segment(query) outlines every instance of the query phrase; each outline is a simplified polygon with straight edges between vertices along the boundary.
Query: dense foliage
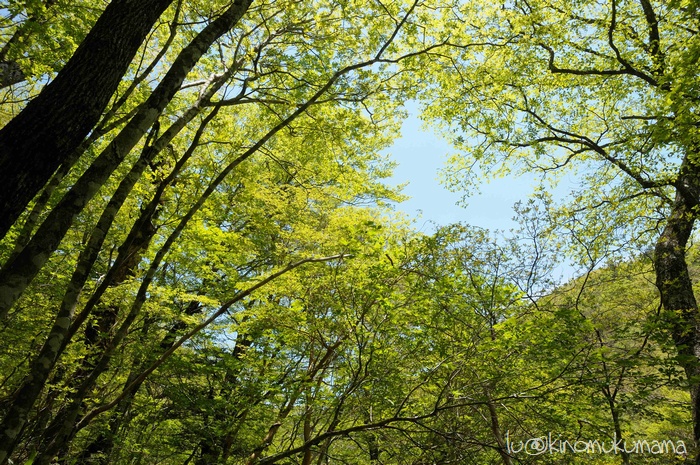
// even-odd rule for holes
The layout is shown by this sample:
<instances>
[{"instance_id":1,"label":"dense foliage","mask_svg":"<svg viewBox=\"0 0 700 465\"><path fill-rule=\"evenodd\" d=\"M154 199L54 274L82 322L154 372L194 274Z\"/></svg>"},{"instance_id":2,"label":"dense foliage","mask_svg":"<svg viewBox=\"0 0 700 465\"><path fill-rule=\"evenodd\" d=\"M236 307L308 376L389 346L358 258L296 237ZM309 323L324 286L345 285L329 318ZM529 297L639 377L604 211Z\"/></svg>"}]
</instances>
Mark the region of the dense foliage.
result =
<instances>
[{"instance_id":1,"label":"dense foliage","mask_svg":"<svg viewBox=\"0 0 700 465\"><path fill-rule=\"evenodd\" d=\"M359 464L700 463L700 320L692 282L700 263L691 245L700 183L697 155L697 2L608 1L404 2L168 0L42 1L3 2L0 27L0 181L8 179L0 206L0 464ZM507 236L456 223L421 233L391 208L402 192L385 184L393 166L382 153L398 135L405 101L423 101L425 120L440 127L459 151L445 173L448 186L470 189L488 177L513 171L542 174L543 185L567 175L581 186L567 199L552 198L543 187L516 208L521 227ZM579 276L564 284L554 278L557 267L568 260L578 265ZM130 25L119 13L136 11L148 10ZM110 30L134 33L108 42ZM111 66L87 66L95 56Z\"/></svg>"}]
</instances>

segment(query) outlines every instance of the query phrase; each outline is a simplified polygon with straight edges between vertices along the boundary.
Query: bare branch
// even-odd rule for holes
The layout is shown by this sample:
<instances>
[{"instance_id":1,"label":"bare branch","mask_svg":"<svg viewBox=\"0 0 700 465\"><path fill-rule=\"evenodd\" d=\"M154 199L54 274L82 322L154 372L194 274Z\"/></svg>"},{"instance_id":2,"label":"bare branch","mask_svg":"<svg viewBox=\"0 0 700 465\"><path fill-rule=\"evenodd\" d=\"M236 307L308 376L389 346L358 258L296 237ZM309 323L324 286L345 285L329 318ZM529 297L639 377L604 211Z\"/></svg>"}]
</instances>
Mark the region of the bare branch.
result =
<instances>
[{"instance_id":1,"label":"bare branch","mask_svg":"<svg viewBox=\"0 0 700 465\"><path fill-rule=\"evenodd\" d=\"M555 65L555 52L551 47L545 44L539 44L540 47L546 50L549 54L548 69L555 74L565 74L585 76L610 76L629 75L637 77L655 87L658 87L658 82L653 78L637 70L623 60L620 62L624 65L622 69L612 70L586 69L561 68ZM622 58L619 56L618 61Z\"/></svg>"},{"instance_id":2,"label":"bare branch","mask_svg":"<svg viewBox=\"0 0 700 465\"><path fill-rule=\"evenodd\" d=\"M658 76L663 75L665 66L664 65L664 56L661 51L660 42L660 36L658 24L658 19L652 6L649 0L639 0L642 7L649 30L649 35L648 42L649 50L655 65L654 73Z\"/></svg>"}]
</instances>

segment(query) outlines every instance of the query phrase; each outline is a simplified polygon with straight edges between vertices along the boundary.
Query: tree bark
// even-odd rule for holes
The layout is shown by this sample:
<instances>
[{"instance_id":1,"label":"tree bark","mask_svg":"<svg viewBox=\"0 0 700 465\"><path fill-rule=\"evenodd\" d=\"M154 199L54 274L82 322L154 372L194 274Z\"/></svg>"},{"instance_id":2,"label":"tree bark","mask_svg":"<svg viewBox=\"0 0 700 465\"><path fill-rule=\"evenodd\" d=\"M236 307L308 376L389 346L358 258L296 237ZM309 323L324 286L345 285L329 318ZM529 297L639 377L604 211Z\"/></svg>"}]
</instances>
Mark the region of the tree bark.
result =
<instances>
[{"instance_id":1,"label":"tree bark","mask_svg":"<svg viewBox=\"0 0 700 465\"><path fill-rule=\"evenodd\" d=\"M87 325L85 332L85 339L88 353L84 357L82 364L73 375L68 385L70 390L76 392L69 409L62 408L47 429L47 433L53 433L60 438L65 438L64 441L44 441L47 446L36 458L36 463L43 463L45 459L50 459L69 442L77 431L72 429L68 432L65 428L72 427L81 409L87 390L91 388L99 375L104 369L100 370L98 366L102 359L102 353L113 351L115 346L109 336L116 322L119 312L119 306L110 305L98 309L95 315L97 322ZM120 261L115 272L111 273L110 286L116 286L124 282L129 276L133 275L141 260L141 253L147 249L156 232L156 228L152 225L152 220L158 213L154 210L145 218L137 223L143 226L134 234L130 234L120 253L127 258Z\"/></svg>"},{"instance_id":2,"label":"tree bark","mask_svg":"<svg viewBox=\"0 0 700 465\"><path fill-rule=\"evenodd\" d=\"M0 132L0 238L3 237L34 196L38 193L65 158L71 154L96 124L141 45L157 20L173 0L112 0L85 39L59 74L21 113L7 124Z\"/></svg>"},{"instance_id":3,"label":"tree bark","mask_svg":"<svg viewBox=\"0 0 700 465\"><path fill-rule=\"evenodd\" d=\"M13 61L0 61L0 89L14 85L23 81L26 79L24 73L17 62Z\"/></svg>"},{"instance_id":4,"label":"tree bark","mask_svg":"<svg viewBox=\"0 0 700 465\"><path fill-rule=\"evenodd\" d=\"M90 238L89 245L79 259L79 265L74 275L50 334L37 358L32 362L30 372L25 378L0 426L0 464L4 464L11 453L22 429L27 422L29 413L40 394L59 355L66 343L66 338L70 328L78 295L97 254L111 222L139 176L133 175L125 178L98 223ZM146 249L155 232L150 221L146 223L152 228L141 232L140 236L123 247L129 249L127 261L123 261L112 282L116 284L125 280L128 275L138 265L141 251ZM97 314L100 330L106 332L110 329L117 317L117 310L111 306ZM99 343L98 332L90 324L86 330L86 339L91 346ZM88 355L83 363L88 363L97 355ZM87 374L79 375L73 380L79 382Z\"/></svg>"},{"instance_id":5,"label":"tree bark","mask_svg":"<svg viewBox=\"0 0 700 465\"><path fill-rule=\"evenodd\" d=\"M71 226L75 217L95 194L157 119L180 88L184 79L201 57L216 40L232 28L247 10L253 0L236 0L225 12L201 31L179 55L166 75L137 113L73 186L49 215L32 239L17 257L0 271L0 319L5 317L14 303L20 296L49 258Z\"/></svg>"},{"instance_id":6,"label":"tree bark","mask_svg":"<svg viewBox=\"0 0 700 465\"><path fill-rule=\"evenodd\" d=\"M691 166L687 154L680 170L680 174L676 184L677 191L673 206L665 227L656 244L654 256L656 279L666 319L670 323L671 334L678 352L678 362L684 370L689 381L693 422L694 439L696 449L695 464L700 465L700 454L696 452L700 442L700 386L697 381L700 377L700 319L697 301L695 297L686 261L686 248L695 223L700 191L700 173L697 167Z\"/></svg>"},{"instance_id":7,"label":"tree bark","mask_svg":"<svg viewBox=\"0 0 700 465\"><path fill-rule=\"evenodd\" d=\"M3 454L7 455L16 441L8 433L18 431L27 420L27 416L36 401L59 357L71 339L75 328L80 326L92 311L83 312L75 319L75 309L78 298L101 248L111 225L119 210L147 165L195 115L199 106L195 106L189 110L175 123L153 144L147 143L140 159L119 185L92 232L86 246L79 256L76 268L63 299L52 329L40 353L32 362L30 371L23 381L4 419L0 425L0 464ZM150 219L156 214L156 210L165 189L172 181L198 146L201 135L208 124L218 112L216 108L202 122L189 149L178 162L172 173L160 182L151 201L135 224L125 243L120 248L120 257L126 258L115 263L103 282L105 286L123 281L125 270L133 269L138 263L135 255L131 255L128 250L145 246L135 244L144 242L143 229L152 226ZM206 97L217 90L216 84L203 96Z\"/></svg>"}]
</instances>

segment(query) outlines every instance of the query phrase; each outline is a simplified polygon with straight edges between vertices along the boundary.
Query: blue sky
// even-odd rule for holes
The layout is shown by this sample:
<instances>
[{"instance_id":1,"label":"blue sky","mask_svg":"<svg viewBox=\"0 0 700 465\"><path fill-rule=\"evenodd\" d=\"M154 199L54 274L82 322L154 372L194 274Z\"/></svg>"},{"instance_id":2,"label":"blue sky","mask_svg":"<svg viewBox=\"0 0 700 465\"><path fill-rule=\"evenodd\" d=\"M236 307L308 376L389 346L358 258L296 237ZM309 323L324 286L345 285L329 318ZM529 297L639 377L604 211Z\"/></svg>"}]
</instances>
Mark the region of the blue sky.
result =
<instances>
[{"instance_id":1,"label":"blue sky","mask_svg":"<svg viewBox=\"0 0 700 465\"><path fill-rule=\"evenodd\" d=\"M433 229L427 222L431 221L440 225L461 222L494 230L508 230L515 227L513 205L519 200L525 199L534 189L531 180L520 178L508 178L495 180L481 187L481 193L469 198L467 207L455 205L461 198L463 194L450 192L438 182L438 171L445 166L448 154L455 151L446 141L424 126L418 117L416 105L408 105L409 117L404 123L402 129L402 137L387 151L398 164L390 181L394 185L409 182L403 192L412 198L398 205L396 209L404 212L416 219L418 228L426 232Z\"/></svg>"}]
</instances>

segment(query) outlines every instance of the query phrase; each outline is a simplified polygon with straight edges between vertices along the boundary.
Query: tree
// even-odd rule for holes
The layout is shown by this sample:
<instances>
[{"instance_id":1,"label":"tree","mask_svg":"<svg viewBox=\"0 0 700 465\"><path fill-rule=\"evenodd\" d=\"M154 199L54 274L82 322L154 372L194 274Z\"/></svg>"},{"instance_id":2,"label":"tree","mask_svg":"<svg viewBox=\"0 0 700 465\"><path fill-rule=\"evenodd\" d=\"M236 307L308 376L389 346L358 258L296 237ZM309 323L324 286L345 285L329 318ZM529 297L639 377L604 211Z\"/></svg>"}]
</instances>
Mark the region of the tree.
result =
<instances>
[{"instance_id":1,"label":"tree","mask_svg":"<svg viewBox=\"0 0 700 465\"><path fill-rule=\"evenodd\" d=\"M392 168L380 153L398 133L402 103L417 94L417 79L447 58L468 59L479 85L489 88L488 69L477 66L488 50L483 41L463 42L464 24L450 16L459 11L422 2L354 2L277 0L267 3L219 0L175 2L149 34L94 124L31 205L0 242L0 311L4 344L0 345L0 462L151 463L327 463L336 459L358 464L466 461L513 463L518 461L507 447L507 429L524 433L578 422L557 403L566 402L576 414L585 413L595 427L628 430L629 408L651 413L644 382L676 371L658 363L662 346L626 337L649 329L630 317L606 318L627 308L597 310L627 287L619 285L591 294L565 288L554 291L541 265L560 251L546 249L548 218L530 215L533 248L525 249L512 242L500 245L484 231L457 225L423 236L395 218L385 204L401 196L382 182ZM593 271L612 252L588 238L611 230L563 222L590 271L587 284L607 275ZM65 5L28 1L26 34ZM648 311L650 296L640 289L635 315ZM617 388L641 394L635 403L622 395L604 404ZM38 100L29 90L12 86L6 92ZM439 111L453 111L462 101L440 88L452 100ZM500 16L481 18L488 8L468 12L488 25ZM425 27L440 35L430 39Z\"/></svg>"},{"instance_id":2,"label":"tree","mask_svg":"<svg viewBox=\"0 0 700 465\"><path fill-rule=\"evenodd\" d=\"M700 410L698 309L686 263L686 253L697 216L698 181L697 148L697 75L695 65L698 47L697 2L610 1L606 2L580 2L565 5L547 1L516 1L474 9L469 1L451 10L464 29L453 31L452 41L461 48L450 60L436 60L442 85L433 87L427 117L442 120L453 141L468 154L455 156L447 182L454 186L472 186L481 179L479 174L538 173L545 181L574 172L583 187L551 214L553 233L558 233L573 255L588 261L622 260L653 245L656 280L664 310L660 318L667 322L678 352L678 363L684 368L690 385L696 444L700 444Z\"/></svg>"},{"instance_id":3,"label":"tree","mask_svg":"<svg viewBox=\"0 0 700 465\"><path fill-rule=\"evenodd\" d=\"M162 47L144 51L143 62L132 65L133 82L124 82L118 99L80 149L86 151L49 196L44 211L26 222L40 220L38 227L17 225L6 238L2 271L5 329L31 358L26 364L8 353L4 360L9 374L3 383L2 461L12 454L26 458L37 452L35 463L48 463L54 456L69 457L75 440L98 416L116 407L122 414L128 410L127 400L144 382L137 376L145 362L131 352L138 347L131 336L135 328L154 337L153 348L167 353L166 341L184 330L170 313L149 317L150 302L163 291L163 301L174 297L172 312L196 319L229 310L214 303L231 300L231 288L263 277L275 263L307 259L317 248L302 240L304 234L313 239L323 229L323 213L343 202L381 201L396 196L377 181L386 171L376 154L395 132L395 98L410 93L395 65L404 59L440 45L428 43L424 49L405 49L398 43L418 4L373 7L321 4L304 6L279 2L249 8L246 2L207 4L203 27L190 20L203 17L198 4L173 12L188 21L172 20L172 29L151 39ZM115 373L114 360L129 355L120 366L131 367L132 373L124 374L117 398L97 405L94 392L113 392L114 384L102 384ZM84 455L110 453L106 444L84 447ZM24 324L40 333L35 343L21 337ZM155 85L144 80L152 71L161 78ZM171 66L162 66L161 58L174 56ZM172 328L169 336L152 328ZM173 28L182 32L181 41L175 40ZM241 252L227 257L229 249Z\"/></svg>"},{"instance_id":4,"label":"tree","mask_svg":"<svg viewBox=\"0 0 700 465\"><path fill-rule=\"evenodd\" d=\"M136 54L155 23L173 0L153 0L147 1L114 0L110 3L71 58L52 82L0 131L0 179L2 204L0 208L0 237L4 236L32 199L48 181L56 169L65 162L97 123Z\"/></svg>"}]
</instances>

